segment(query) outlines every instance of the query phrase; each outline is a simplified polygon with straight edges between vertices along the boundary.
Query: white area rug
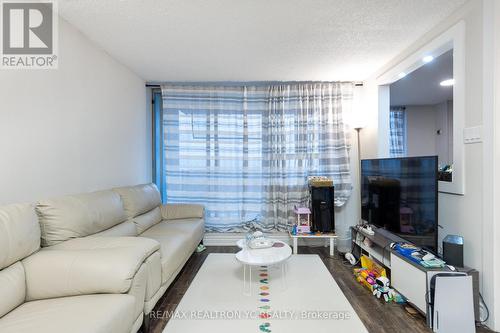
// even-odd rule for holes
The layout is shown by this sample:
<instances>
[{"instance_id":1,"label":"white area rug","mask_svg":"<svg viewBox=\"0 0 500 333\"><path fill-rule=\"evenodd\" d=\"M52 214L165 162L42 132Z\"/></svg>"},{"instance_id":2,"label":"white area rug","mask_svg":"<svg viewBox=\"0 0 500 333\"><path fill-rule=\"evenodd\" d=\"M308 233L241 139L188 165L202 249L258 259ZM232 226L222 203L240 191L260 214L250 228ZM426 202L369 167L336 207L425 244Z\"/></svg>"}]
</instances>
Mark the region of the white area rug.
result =
<instances>
[{"instance_id":1,"label":"white area rug","mask_svg":"<svg viewBox=\"0 0 500 333\"><path fill-rule=\"evenodd\" d=\"M368 332L318 255L293 255L287 263L286 287L282 282L281 269L277 267L262 267L252 269L252 296L243 295L243 267L235 258L234 254L210 254L199 271L174 313L157 313L156 316L169 316L170 319L163 333L205 332L222 333L236 332L240 333L279 332L286 333L299 332L330 333L334 332L345 333L361 333Z\"/></svg>"}]
</instances>

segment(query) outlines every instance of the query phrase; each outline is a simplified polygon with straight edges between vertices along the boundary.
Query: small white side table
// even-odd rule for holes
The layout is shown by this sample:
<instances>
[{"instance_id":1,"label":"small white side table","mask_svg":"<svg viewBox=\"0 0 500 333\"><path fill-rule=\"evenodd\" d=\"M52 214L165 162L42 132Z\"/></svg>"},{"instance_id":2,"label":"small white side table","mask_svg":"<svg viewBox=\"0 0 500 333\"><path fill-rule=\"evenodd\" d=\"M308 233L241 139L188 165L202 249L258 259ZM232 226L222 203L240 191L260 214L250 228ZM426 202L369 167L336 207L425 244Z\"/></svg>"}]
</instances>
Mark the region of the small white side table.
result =
<instances>
[{"instance_id":1,"label":"small white side table","mask_svg":"<svg viewBox=\"0 0 500 333\"><path fill-rule=\"evenodd\" d=\"M334 233L323 233L318 235L316 234L302 234L292 235L289 231L289 234L293 241L293 254L298 254L298 239L300 238L315 239L325 239L325 241L329 241L329 254L332 258L334 255L334 246L335 240L338 236ZM325 246L327 246L327 243L325 243Z\"/></svg>"},{"instance_id":2,"label":"small white side table","mask_svg":"<svg viewBox=\"0 0 500 333\"><path fill-rule=\"evenodd\" d=\"M283 288L286 289L286 260L290 258L292 251L289 245L283 242L276 240L273 242L277 243L281 243L281 247L273 247L261 249L252 249L247 246L245 240L241 239L236 244L242 249L235 255L237 260L243 264L244 271L243 292L245 295L250 296L252 292L252 266L264 266L281 265L281 277ZM247 277L247 270L248 272L248 280Z\"/></svg>"}]
</instances>

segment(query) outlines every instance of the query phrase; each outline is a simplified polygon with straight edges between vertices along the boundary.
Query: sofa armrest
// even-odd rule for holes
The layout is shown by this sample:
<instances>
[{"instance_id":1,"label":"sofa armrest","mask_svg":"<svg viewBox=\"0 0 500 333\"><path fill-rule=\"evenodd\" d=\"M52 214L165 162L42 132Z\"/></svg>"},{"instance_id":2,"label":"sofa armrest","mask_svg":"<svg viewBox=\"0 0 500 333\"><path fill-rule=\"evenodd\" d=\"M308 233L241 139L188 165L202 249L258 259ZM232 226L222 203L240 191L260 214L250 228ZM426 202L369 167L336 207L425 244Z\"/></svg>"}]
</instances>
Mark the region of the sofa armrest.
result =
<instances>
[{"instance_id":1,"label":"sofa armrest","mask_svg":"<svg viewBox=\"0 0 500 333\"><path fill-rule=\"evenodd\" d=\"M103 248L99 249L77 250L42 250L22 260L26 275L26 297L27 301L50 298L103 293L112 293L116 294L127 293L131 287L134 278L141 265L147 258L144 252L133 248Z\"/></svg>"},{"instance_id":2,"label":"sofa armrest","mask_svg":"<svg viewBox=\"0 0 500 333\"><path fill-rule=\"evenodd\" d=\"M182 219L193 218L204 218L204 206L200 205L192 204L166 204L161 206L161 210L163 219L168 220Z\"/></svg>"}]
</instances>

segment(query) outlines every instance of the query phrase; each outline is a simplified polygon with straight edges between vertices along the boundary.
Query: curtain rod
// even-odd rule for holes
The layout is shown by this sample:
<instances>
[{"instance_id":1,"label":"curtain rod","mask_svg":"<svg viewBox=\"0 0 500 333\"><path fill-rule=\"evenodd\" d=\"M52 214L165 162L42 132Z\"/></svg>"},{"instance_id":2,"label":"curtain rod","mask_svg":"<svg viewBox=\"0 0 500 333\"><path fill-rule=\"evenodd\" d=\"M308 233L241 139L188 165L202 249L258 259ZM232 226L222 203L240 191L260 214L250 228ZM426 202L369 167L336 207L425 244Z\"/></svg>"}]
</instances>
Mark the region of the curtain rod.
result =
<instances>
[{"instance_id":1,"label":"curtain rod","mask_svg":"<svg viewBox=\"0 0 500 333\"><path fill-rule=\"evenodd\" d=\"M199 83L210 84L228 84L226 83L232 84L245 83L249 84L256 83L262 84L267 82L264 81L260 81L256 82L255 81L245 82L224 82L226 81L218 82L213 82L209 81L211 82L174 82L172 83L187 84L195 84ZM308 82L316 82L314 81L281 81L283 82L277 81L270 81L268 82L275 83L287 83ZM146 83L145 86L149 88L160 88L161 86L160 84L150 83ZM360 81L357 81L353 82L355 86L364 86L364 83ZM320 81L315 81L318 82L322 82Z\"/></svg>"}]
</instances>

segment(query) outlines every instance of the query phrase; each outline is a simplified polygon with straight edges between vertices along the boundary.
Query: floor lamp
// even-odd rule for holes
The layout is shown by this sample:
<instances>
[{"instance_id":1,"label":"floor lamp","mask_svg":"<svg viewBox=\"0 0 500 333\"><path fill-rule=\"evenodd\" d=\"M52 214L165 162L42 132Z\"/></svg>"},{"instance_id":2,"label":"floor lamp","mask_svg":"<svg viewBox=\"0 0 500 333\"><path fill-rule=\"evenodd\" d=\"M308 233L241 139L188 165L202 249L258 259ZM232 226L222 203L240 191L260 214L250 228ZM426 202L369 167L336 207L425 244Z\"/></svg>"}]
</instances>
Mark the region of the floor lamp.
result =
<instances>
[{"instance_id":1,"label":"floor lamp","mask_svg":"<svg viewBox=\"0 0 500 333\"><path fill-rule=\"evenodd\" d=\"M360 215L360 219L356 222L358 226L362 225L361 211L362 207L361 198L361 153L360 136L360 132L363 128L362 124L357 123L356 124L351 126L356 130L357 136L357 154L358 170L358 174L359 192L360 190L359 197L359 203L358 207ZM351 252L349 252L345 254L346 261L347 260L352 264L350 265L354 265L358 262L354 256Z\"/></svg>"},{"instance_id":2,"label":"floor lamp","mask_svg":"<svg viewBox=\"0 0 500 333\"><path fill-rule=\"evenodd\" d=\"M361 183L361 151L360 136L360 132L363 128L363 126L359 124L358 124L353 128L356 130L357 134L357 157L358 165L357 163L358 169L358 174L359 192L360 190L359 197L359 205L358 207L360 215L360 219L358 220L358 224L362 224L361 212L362 210Z\"/></svg>"}]
</instances>

